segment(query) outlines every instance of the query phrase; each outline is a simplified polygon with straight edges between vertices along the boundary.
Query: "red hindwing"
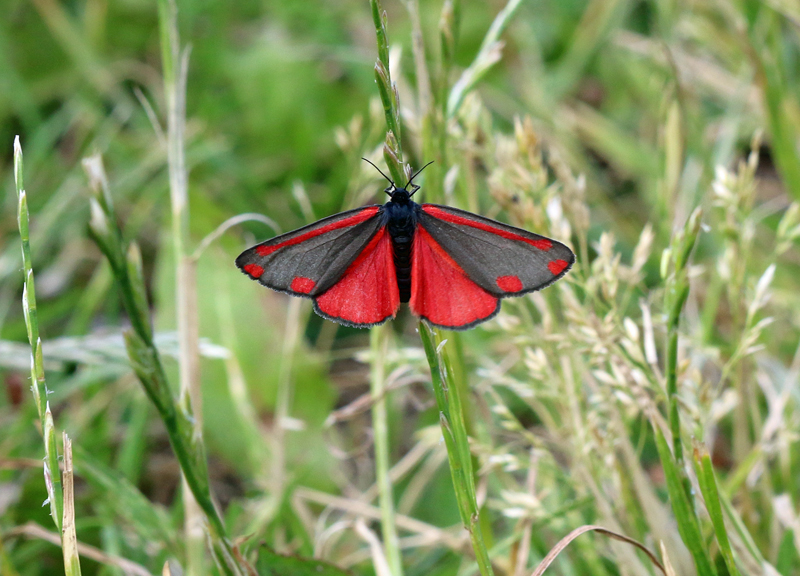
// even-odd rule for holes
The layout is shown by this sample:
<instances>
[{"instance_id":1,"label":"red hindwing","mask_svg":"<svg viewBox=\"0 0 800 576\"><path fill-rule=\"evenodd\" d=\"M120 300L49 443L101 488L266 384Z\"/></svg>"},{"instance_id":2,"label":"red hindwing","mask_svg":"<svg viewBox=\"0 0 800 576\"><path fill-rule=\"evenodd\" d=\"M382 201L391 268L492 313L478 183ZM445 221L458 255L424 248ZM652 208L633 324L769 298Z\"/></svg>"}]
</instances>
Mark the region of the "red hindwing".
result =
<instances>
[{"instance_id":1,"label":"red hindwing","mask_svg":"<svg viewBox=\"0 0 800 576\"><path fill-rule=\"evenodd\" d=\"M379 324L396 315L400 302L399 294L394 265L391 239L384 225L376 234L340 279L329 289L315 299L315 308L320 315L345 324L360 326Z\"/></svg>"},{"instance_id":2,"label":"red hindwing","mask_svg":"<svg viewBox=\"0 0 800 576\"><path fill-rule=\"evenodd\" d=\"M411 294L409 305L413 313L433 324L445 328L464 329L494 316L499 309L499 299L492 295L472 281L463 270L453 259L431 236L422 226L418 226L414 238L412 251Z\"/></svg>"}]
</instances>

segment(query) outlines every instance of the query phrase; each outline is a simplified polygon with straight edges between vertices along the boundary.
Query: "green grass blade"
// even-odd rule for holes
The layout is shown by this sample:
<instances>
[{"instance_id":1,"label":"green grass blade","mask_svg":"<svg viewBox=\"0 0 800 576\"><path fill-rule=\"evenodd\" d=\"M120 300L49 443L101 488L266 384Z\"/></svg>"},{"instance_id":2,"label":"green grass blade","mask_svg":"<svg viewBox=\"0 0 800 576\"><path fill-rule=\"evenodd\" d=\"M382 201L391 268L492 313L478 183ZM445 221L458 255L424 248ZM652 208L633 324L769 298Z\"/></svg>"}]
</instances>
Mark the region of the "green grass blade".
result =
<instances>
[{"instance_id":1,"label":"green grass blade","mask_svg":"<svg viewBox=\"0 0 800 576\"><path fill-rule=\"evenodd\" d=\"M714 472L710 457L707 453L701 454L695 450L694 459L696 472L707 510L711 519L719 546L730 576L740 576L735 563L723 516Z\"/></svg>"},{"instance_id":2,"label":"green grass blade","mask_svg":"<svg viewBox=\"0 0 800 576\"><path fill-rule=\"evenodd\" d=\"M447 106L447 118L455 116L461 107L465 98L486 75L491 68L501 59L503 44L499 38L512 19L523 0L509 0L505 7L500 11L492 23L480 46L478 53L471 64L461 75L459 79L453 86L448 97Z\"/></svg>"},{"instance_id":3,"label":"green grass blade","mask_svg":"<svg viewBox=\"0 0 800 576\"><path fill-rule=\"evenodd\" d=\"M182 547L174 526L166 510L153 503L122 475L118 472L106 466L91 454L79 446L74 446L75 467L87 482L98 491L100 496L109 503L114 513L129 522L137 534L155 545L160 545L169 549L177 558L182 556Z\"/></svg>"},{"instance_id":4,"label":"green grass blade","mask_svg":"<svg viewBox=\"0 0 800 576\"><path fill-rule=\"evenodd\" d=\"M698 519L684 489L682 478L665 438L659 427L654 425L654 430L659 457L663 468L672 509L676 519L681 538L693 557L697 571L699 576L717 576L707 552Z\"/></svg>"}]
</instances>

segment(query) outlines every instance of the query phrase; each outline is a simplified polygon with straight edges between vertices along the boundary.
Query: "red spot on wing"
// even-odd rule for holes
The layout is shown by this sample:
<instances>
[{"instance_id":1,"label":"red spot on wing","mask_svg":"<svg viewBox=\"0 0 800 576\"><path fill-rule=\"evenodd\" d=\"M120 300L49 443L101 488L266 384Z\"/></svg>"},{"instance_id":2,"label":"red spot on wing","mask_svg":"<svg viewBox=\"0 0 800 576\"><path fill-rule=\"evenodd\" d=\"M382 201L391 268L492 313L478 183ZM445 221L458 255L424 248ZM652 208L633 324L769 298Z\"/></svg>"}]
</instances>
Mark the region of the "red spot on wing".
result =
<instances>
[{"instance_id":1,"label":"red spot on wing","mask_svg":"<svg viewBox=\"0 0 800 576\"><path fill-rule=\"evenodd\" d=\"M557 259L552 261L547 264L548 268L553 275L559 275L562 271L570 265L566 260Z\"/></svg>"},{"instance_id":2,"label":"red spot on wing","mask_svg":"<svg viewBox=\"0 0 800 576\"><path fill-rule=\"evenodd\" d=\"M514 275L507 275L505 276L499 276L496 281L499 288L505 292L513 293L514 292L518 292L523 289L523 285L521 281L518 276Z\"/></svg>"},{"instance_id":3,"label":"red spot on wing","mask_svg":"<svg viewBox=\"0 0 800 576\"><path fill-rule=\"evenodd\" d=\"M340 280L316 299L317 308L327 316L354 324L365 325L378 323L396 314L400 304L400 300L396 277L391 239L384 226L378 232L350 266Z\"/></svg>"},{"instance_id":4,"label":"red spot on wing","mask_svg":"<svg viewBox=\"0 0 800 576\"><path fill-rule=\"evenodd\" d=\"M380 208L379 206L371 206L363 209L352 216L335 221L286 240L277 244L263 244L256 247L256 252L261 256L266 256L284 247L299 244L311 238L342 228L351 227L363 222L376 215Z\"/></svg>"},{"instance_id":5,"label":"red spot on wing","mask_svg":"<svg viewBox=\"0 0 800 576\"><path fill-rule=\"evenodd\" d=\"M422 226L418 226L414 236L412 251L411 290L410 307L413 312L436 325L453 328L464 327L493 315L497 309L498 299L493 296L469 279L465 273L447 253L428 233Z\"/></svg>"},{"instance_id":6,"label":"red spot on wing","mask_svg":"<svg viewBox=\"0 0 800 576\"><path fill-rule=\"evenodd\" d=\"M290 289L295 292L303 294L308 294L315 287L316 283L315 281L309 278L298 276L296 276L293 280L290 286Z\"/></svg>"},{"instance_id":7,"label":"red spot on wing","mask_svg":"<svg viewBox=\"0 0 800 576\"><path fill-rule=\"evenodd\" d=\"M471 227L491 233L507 239L519 241L527 243L542 251L549 251L552 247L552 243L549 239L545 238L532 239L501 228L495 227L481 221L475 220L446 211L434 205L425 204L421 207L425 212L431 216L454 224Z\"/></svg>"},{"instance_id":8,"label":"red spot on wing","mask_svg":"<svg viewBox=\"0 0 800 576\"><path fill-rule=\"evenodd\" d=\"M244 266L243 265L243 270L252 277L257 279L261 277L264 272L264 268L256 264L249 264Z\"/></svg>"}]
</instances>

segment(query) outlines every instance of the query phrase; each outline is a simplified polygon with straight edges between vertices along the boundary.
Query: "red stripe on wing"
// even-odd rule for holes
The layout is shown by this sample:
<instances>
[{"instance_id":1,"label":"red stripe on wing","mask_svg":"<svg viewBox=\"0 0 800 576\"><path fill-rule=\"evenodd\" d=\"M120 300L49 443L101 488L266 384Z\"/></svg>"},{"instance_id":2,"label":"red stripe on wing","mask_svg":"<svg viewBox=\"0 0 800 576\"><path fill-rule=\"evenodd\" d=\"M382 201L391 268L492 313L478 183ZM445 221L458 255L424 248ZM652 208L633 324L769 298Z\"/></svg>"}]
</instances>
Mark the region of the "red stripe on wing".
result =
<instances>
[{"instance_id":1,"label":"red stripe on wing","mask_svg":"<svg viewBox=\"0 0 800 576\"><path fill-rule=\"evenodd\" d=\"M414 236L412 252L411 297L409 303L412 312L435 325L447 328L465 328L494 315L499 308L499 300L469 279L463 270L431 236L422 226L418 226Z\"/></svg>"},{"instance_id":2,"label":"red stripe on wing","mask_svg":"<svg viewBox=\"0 0 800 576\"><path fill-rule=\"evenodd\" d=\"M400 305L400 300L393 257L391 239L385 226L379 230L337 283L315 299L318 311L331 319L354 325L371 325L380 323L395 315Z\"/></svg>"},{"instance_id":3,"label":"red stripe on wing","mask_svg":"<svg viewBox=\"0 0 800 576\"><path fill-rule=\"evenodd\" d=\"M256 252L261 256L266 256L284 247L299 244L311 238L342 228L354 226L375 216L380 209L379 205L365 208L356 214L352 216L338 220L324 226L309 231L303 234L296 236L278 244L270 245L260 245L256 248Z\"/></svg>"},{"instance_id":4,"label":"red stripe on wing","mask_svg":"<svg viewBox=\"0 0 800 576\"><path fill-rule=\"evenodd\" d=\"M546 238L531 239L501 228L492 226L480 221L473 220L441 209L435 205L423 204L421 209L431 216L454 224L472 227L478 229L495 234L504 238L524 242L529 244L543 251L549 251L552 247L552 242Z\"/></svg>"}]
</instances>

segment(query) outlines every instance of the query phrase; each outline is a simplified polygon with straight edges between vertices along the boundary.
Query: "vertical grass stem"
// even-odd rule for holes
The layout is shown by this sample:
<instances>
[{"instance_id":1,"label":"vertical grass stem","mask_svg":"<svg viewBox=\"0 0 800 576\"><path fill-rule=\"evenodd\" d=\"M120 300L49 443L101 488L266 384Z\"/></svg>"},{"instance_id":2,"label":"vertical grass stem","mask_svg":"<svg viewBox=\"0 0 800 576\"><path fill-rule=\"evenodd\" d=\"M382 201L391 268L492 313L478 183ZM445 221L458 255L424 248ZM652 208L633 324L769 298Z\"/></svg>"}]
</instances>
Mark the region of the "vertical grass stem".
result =
<instances>
[{"instance_id":1,"label":"vertical grass stem","mask_svg":"<svg viewBox=\"0 0 800 576\"><path fill-rule=\"evenodd\" d=\"M402 562L395 520L393 489L389 472L391 468L385 380L385 361L388 343L388 332L385 326L378 326L371 329L370 340L372 357L371 378L372 414L375 457L375 469L381 515L381 525L385 555L393 576L403 576Z\"/></svg>"},{"instance_id":2,"label":"vertical grass stem","mask_svg":"<svg viewBox=\"0 0 800 576\"><path fill-rule=\"evenodd\" d=\"M48 391L46 383L43 362L42 342L39 331L34 279L30 245L29 226L29 215L23 177L23 156L19 136L14 139L14 167L15 183L18 200L18 224L21 240L24 278L22 303L27 332L31 349L31 388L42 428L45 455L43 469L51 516L62 537L62 546L66 576L80 576L80 565L77 554L69 539L76 541L74 526L74 509L72 505L72 476L71 465L69 471L69 497L68 508L65 507L61 473L53 419L47 399ZM71 519L72 527L65 534L64 530L64 518Z\"/></svg>"},{"instance_id":3,"label":"vertical grass stem","mask_svg":"<svg viewBox=\"0 0 800 576\"><path fill-rule=\"evenodd\" d=\"M61 531L62 549L66 576L80 576L81 570L77 545L77 539L75 523L73 471L72 442L67 433L63 431L62 440L64 456L63 489L63 518Z\"/></svg>"},{"instance_id":4,"label":"vertical grass stem","mask_svg":"<svg viewBox=\"0 0 800 576\"><path fill-rule=\"evenodd\" d=\"M189 49L181 54L177 22L177 7L174 0L159 0L159 15L164 83L167 108L167 146L171 204L172 208L172 237L176 271L176 300L179 352L180 406L191 417L193 424L192 442L202 445L202 406L200 394L199 349L199 330L197 322L197 306L195 264L189 255L189 208L187 178L185 159L185 99ZM188 567L189 574L199 576L205 573L203 521L201 511L190 490L184 490L184 506Z\"/></svg>"},{"instance_id":5,"label":"vertical grass stem","mask_svg":"<svg viewBox=\"0 0 800 576\"><path fill-rule=\"evenodd\" d=\"M448 454L452 479L462 521L469 534L481 576L488 576L493 574L491 563L482 532L480 510L478 506L471 453L464 418L458 383L454 382L453 371L444 344L448 341L442 340L438 332L423 322L419 322L418 328L431 372L431 379L440 414L440 423Z\"/></svg>"},{"instance_id":6,"label":"vertical grass stem","mask_svg":"<svg viewBox=\"0 0 800 576\"><path fill-rule=\"evenodd\" d=\"M691 215L682 231L676 235L672 248L673 270L666 280L666 292L668 316L667 331L666 376L666 389L668 404L668 418L672 439L674 456L681 470L684 465L684 458L681 434L677 383L678 345L678 337L681 312L689 294L688 262L700 230L702 210L698 207Z\"/></svg>"},{"instance_id":7,"label":"vertical grass stem","mask_svg":"<svg viewBox=\"0 0 800 576\"><path fill-rule=\"evenodd\" d=\"M379 0L370 0L373 18L376 30L378 57L375 67L375 77L383 107L387 126L387 135L384 147L384 157L393 180L399 185L405 184L406 177L402 151L400 118L398 97L396 87L392 81L390 72L388 39L386 31L386 13L382 8Z\"/></svg>"}]
</instances>

